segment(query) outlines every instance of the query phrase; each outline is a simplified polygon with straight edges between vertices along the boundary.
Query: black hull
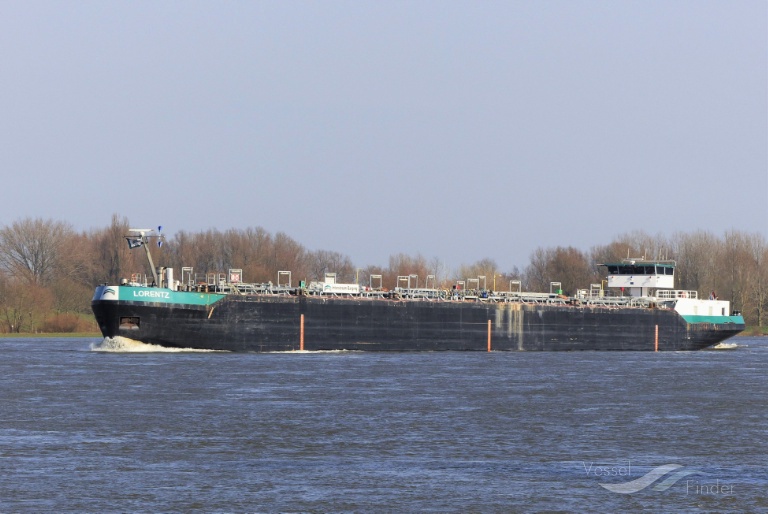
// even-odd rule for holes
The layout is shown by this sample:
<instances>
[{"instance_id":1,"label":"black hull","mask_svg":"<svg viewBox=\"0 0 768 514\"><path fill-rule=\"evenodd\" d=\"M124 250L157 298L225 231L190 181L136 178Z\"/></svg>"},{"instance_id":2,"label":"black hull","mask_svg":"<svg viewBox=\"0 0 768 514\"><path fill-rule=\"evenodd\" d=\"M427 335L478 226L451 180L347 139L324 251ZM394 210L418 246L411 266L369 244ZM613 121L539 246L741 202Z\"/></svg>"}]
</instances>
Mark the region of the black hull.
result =
<instances>
[{"instance_id":1,"label":"black hull","mask_svg":"<svg viewBox=\"0 0 768 514\"><path fill-rule=\"evenodd\" d=\"M561 351L584 350L679 351L698 350L714 345L742 331L744 324L689 323L674 310L650 308L600 308L510 303L403 301L372 299L351 299L296 296L232 296L217 302L214 307L142 302L93 300L93 310L104 337L120 336L147 343L173 347L249 352L299 350L303 323L304 350L425 351L450 350L488 350L489 331L493 351ZM136 324L125 323L126 318L135 318Z\"/></svg>"}]
</instances>

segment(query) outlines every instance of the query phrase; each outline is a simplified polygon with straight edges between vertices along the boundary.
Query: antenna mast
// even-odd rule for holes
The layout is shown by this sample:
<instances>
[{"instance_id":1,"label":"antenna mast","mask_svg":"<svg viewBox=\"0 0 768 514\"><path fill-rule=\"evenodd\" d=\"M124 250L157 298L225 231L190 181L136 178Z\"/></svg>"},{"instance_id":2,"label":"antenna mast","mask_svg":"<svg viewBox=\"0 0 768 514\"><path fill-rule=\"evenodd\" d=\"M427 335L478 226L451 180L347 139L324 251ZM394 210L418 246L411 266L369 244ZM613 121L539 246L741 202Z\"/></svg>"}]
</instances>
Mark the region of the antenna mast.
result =
<instances>
[{"instance_id":1,"label":"antenna mast","mask_svg":"<svg viewBox=\"0 0 768 514\"><path fill-rule=\"evenodd\" d=\"M129 229L129 232L134 232L139 234L139 239L145 251L152 274L155 286L160 288L157 272L149 249L148 240L146 233L154 231L151 229Z\"/></svg>"}]
</instances>

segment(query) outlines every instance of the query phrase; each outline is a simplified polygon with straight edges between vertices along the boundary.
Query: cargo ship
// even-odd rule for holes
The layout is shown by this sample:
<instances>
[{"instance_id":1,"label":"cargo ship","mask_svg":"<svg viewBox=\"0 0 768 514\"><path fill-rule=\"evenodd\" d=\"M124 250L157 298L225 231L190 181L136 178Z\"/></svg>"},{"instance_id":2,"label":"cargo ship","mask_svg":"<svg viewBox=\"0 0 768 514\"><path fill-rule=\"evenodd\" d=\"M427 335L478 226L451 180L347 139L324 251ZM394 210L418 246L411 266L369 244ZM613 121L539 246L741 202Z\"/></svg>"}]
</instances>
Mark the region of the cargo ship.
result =
<instances>
[{"instance_id":1,"label":"cargo ship","mask_svg":"<svg viewBox=\"0 0 768 514\"><path fill-rule=\"evenodd\" d=\"M250 283L243 280L242 270L232 268L226 273L195 273L192 268L183 267L178 281L172 268L154 266L149 248L150 229L131 229L129 247L144 247L152 276L135 275L116 284L102 284L95 289L91 307L104 338L122 338L166 347L249 352L344 350L373 351L572 351L576 350L661 351L692 351L714 346L744 330L744 320L739 312L731 311L730 302L717 299L713 294L701 299L696 291L674 289L675 261L664 260L626 259L597 265L606 271L606 280L569 296L563 295L558 282L551 282L549 292L525 292L518 281L511 281L505 291L487 290L483 276L458 282L449 289L437 287L434 275L427 276L422 287L416 275L401 276L390 290L383 288L380 275L371 275L368 285L338 283L334 273L326 273L322 281L292 285L291 271L279 271L275 283Z\"/></svg>"}]
</instances>

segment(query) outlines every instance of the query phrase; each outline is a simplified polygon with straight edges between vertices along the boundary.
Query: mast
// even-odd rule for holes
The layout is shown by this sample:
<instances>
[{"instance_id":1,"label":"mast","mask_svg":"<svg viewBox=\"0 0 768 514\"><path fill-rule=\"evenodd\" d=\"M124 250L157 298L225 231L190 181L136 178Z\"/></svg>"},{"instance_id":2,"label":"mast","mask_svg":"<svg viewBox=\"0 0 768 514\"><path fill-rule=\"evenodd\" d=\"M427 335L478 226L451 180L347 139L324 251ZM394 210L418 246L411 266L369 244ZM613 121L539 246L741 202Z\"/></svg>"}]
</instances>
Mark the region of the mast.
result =
<instances>
[{"instance_id":1,"label":"mast","mask_svg":"<svg viewBox=\"0 0 768 514\"><path fill-rule=\"evenodd\" d=\"M138 246L143 246L145 251L152 274L155 286L156 287L160 287L157 271L156 269L149 249L147 232L153 232L153 229L129 229L129 232L134 232L139 234L138 240L134 237L126 236L130 250ZM161 236L153 236L157 238Z\"/></svg>"}]
</instances>

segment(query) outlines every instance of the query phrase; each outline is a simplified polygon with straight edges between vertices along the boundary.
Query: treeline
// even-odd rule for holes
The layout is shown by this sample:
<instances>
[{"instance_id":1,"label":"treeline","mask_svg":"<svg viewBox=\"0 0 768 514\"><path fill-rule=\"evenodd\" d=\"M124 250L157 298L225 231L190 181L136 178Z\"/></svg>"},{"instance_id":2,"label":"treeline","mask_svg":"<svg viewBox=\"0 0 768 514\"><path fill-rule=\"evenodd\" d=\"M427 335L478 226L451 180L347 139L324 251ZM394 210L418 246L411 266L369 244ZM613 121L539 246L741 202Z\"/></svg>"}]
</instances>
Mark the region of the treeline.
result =
<instances>
[{"instance_id":1,"label":"treeline","mask_svg":"<svg viewBox=\"0 0 768 514\"><path fill-rule=\"evenodd\" d=\"M696 290L703 296L714 290L720 298L733 301L733 308L742 311L749 325L763 326L768 305L768 246L763 235L730 230L720 237L705 231L675 234L669 237L633 232L619 236L609 244L584 251L572 247L538 248L531 254L530 261L524 268L502 269L489 258L451 270L438 258L400 254L390 256L387 267L355 265L347 255L329 250L309 250L284 233L272 234L261 227L191 232L180 231L163 239L162 246L151 246L155 264L174 268L180 280L182 267L192 267L195 273L217 272L224 273L231 269L243 269L243 280L250 282L278 282L278 271L291 271L294 286L300 281L322 280L326 272L336 272L338 281L380 285L389 289L401 284L397 277L411 277L411 287L449 287L462 280L467 286L508 291L511 281L520 281L524 291L549 291L551 282L560 282L565 293L569 294L604 280L604 270L597 264L635 257L671 259L677 261L676 284L677 289ZM114 215L108 227L78 232L67 222L30 218L22 219L0 228L0 332L71 332L98 331L89 309L94 286L103 283L115 283L134 274L152 276L142 249L129 250L125 239L131 227L127 218Z\"/></svg>"}]
</instances>

